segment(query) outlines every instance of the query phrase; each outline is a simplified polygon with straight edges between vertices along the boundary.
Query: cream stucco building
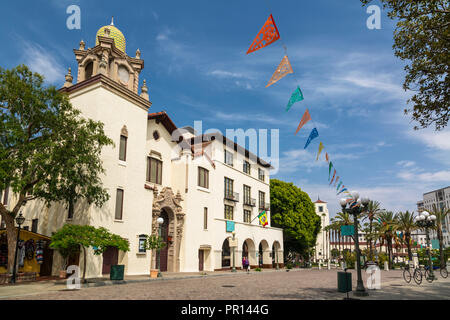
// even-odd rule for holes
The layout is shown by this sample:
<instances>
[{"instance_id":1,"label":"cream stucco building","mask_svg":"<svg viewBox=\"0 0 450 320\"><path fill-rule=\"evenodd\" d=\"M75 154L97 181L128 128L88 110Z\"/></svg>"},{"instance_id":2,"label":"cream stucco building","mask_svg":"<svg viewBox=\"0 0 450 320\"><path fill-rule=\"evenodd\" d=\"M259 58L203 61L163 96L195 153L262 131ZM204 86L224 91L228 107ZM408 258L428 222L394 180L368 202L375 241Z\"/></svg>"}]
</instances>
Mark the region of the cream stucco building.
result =
<instances>
[{"instance_id":1,"label":"cream stucco building","mask_svg":"<svg viewBox=\"0 0 450 320\"><path fill-rule=\"evenodd\" d=\"M166 112L149 112L151 104L145 79L139 92L140 74L145 65L138 48L134 57L127 56L125 36L112 24L100 29L97 34L95 47L87 49L83 40L74 52L78 64L77 79L75 83L69 69L62 91L68 95L73 106L81 110L84 117L103 122L105 133L114 141L115 147L105 147L101 156L106 173L101 178L110 196L109 201L101 208L81 202L69 207L56 203L48 208L38 201L29 201L23 211L26 221L25 225L33 223L37 232L49 236L65 224L85 224L104 227L128 240L132 249L128 252L118 252L113 249L108 250L101 256L94 255L92 247L88 251L87 277L98 277L108 273L112 264L124 264L126 275L148 274L155 265L155 253L141 249L143 235L158 234L157 218L162 217L161 235L169 245L161 251L161 270L177 272L209 271L232 267L233 263L232 230L238 243L234 253L236 267L241 267L243 257L248 257L251 266L271 267L277 262L283 265L283 230L270 226L270 203L269 176L270 164L220 134L198 134L190 127L177 128ZM263 209L268 213L269 224L263 228L256 217ZM55 253L52 273L57 274L60 268L60 257ZM82 255L73 262L83 266Z\"/></svg>"}]
</instances>

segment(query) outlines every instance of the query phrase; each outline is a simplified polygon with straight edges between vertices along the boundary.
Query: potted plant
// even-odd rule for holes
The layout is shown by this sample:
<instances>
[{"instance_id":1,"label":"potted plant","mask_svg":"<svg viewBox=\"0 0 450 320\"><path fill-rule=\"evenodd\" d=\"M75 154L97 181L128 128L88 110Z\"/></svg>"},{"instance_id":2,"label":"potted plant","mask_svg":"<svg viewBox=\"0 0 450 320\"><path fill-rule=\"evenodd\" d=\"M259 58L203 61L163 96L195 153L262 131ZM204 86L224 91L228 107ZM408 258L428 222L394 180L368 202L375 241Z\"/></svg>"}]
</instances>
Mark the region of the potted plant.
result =
<instances>
[{"instance_id":1,"label":"potted plant","mask_svg":"<svg viewBox=\"0 0 450 320\"><path fill-rule=\"evenodd\" d=\"M166 244L161 237L155 235L151 235L151 236L146 235L145 243L144 245L147 251L148 250L156 250L157 256L157 264L156 269L150 269L150 277L152 278L156 278L158 277L159 269L159 254L160 250L164 248Z\"/></svg>"}]
</instances>

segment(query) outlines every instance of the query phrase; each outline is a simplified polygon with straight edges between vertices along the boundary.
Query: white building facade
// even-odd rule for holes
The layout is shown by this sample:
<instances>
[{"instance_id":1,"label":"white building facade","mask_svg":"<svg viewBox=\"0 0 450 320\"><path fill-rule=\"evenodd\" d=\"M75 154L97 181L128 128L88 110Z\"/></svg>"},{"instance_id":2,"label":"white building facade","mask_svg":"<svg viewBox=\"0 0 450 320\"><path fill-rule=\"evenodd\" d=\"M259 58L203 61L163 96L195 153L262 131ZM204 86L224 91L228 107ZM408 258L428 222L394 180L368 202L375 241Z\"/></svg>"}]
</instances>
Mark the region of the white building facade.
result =
<instances>
[{"instance_id":1,"label":"white building facade","mask_svg":"<svg viewBox=\"0 0 450 320\"><path fill-rule=\"evenodd\" d=\"M331 258L330 253L330 240L329 233L323 229L330 224L330 219L328 210L327 203L319 199L314 202L316 214L320 217L321 221L321 229L317 237L314 255L314 261L323 261L327 260L327 261Z\"/></svg>"},{"instance_id":2,"label":"white building facade","mask_svg":"<svg viewBox=\"0 0 450 320\"><path fill-rule=\"evenodd\" d=\"M447 187L428 192L423 194L423 199L421 209L431 212L434 204L438 209L450 209L450 186ZM450 215L447 215L444 222L442 226L444 247L450 246ZM437 239L437 232L433 231L430 236L431 239Z\"/></svg>"},{"instance_id":3,"label":"white building facade","mask_svg":"<svg viewBox=\"0 0 450 320\"><path fill-rule=\"evenodd\" d=\"M62 91L67 94L73 106L81 111L83 117L103 122L105 134L114 141L115 146L104 147L101 157L106 172L102 177L103 184L110 196L109 201L101 208L81 202L68 209L64 204L55 204L48 208L38 201L30 201L22 212L26 218L25 225L35 223L36 232L49 236L65 224L85 224L104 227L128 240L130 244L130 252L119 252L113 248L109 249L101 256L94 255L93 248L88 248L87 277L98 277L109 273L111 265L123 263L127 275L149 274L151 268L155 268L155 254L142 248L144 235L158 234L159 228L155 220L162 216L161 234L167 245L161 252L161 270L173 272L209 271L242 267L242 258L248 258L251 267L271 268L277 263L283 266L283 230L270 226L270 164L219 134L199 135L190 127L178 128L166 112L148 113L151 106L145 79L138 95L139 75L145 64L138 49L133 58L126 54L125 39L119 29L112 25L100 28L97 34L95 47L86 50L84 42L74 52L78 63L77 82L73 85L70 70ZM62 260L56 253L53 263L53 274L58 274ZM260 225L257 215L263 211L267 213L269 224L265 226ZM82 255L74 262L83 267Z\"/></svg>"}]
</instances>

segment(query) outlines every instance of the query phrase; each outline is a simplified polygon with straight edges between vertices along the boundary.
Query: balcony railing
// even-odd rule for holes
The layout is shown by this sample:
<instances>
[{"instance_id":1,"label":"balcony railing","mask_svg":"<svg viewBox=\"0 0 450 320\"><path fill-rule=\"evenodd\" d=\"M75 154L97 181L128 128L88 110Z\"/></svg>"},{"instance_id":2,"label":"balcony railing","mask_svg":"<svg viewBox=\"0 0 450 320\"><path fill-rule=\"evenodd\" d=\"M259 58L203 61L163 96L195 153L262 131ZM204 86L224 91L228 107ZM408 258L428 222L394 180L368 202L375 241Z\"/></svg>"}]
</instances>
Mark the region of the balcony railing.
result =
<instances>
[{"instance_id":1,"label":"balcony railing","mask_svg":"<svg viewBox=\"0 0 450 320\"><path fill-rule=\"evenodd\" d=\"M224 197L225 199L237 202L239 202L239 193L235 192L225 192Z\"/></svg>"},{"instance_id":2,"label":"balcony railing","mask_svg":"<svg viewBox=\"0 0 450 320\"><path fill-rule=\"evenodd\" d=\"M270 211L270 203L259 203L259 209L261 210Z\"/></svg>"},{"instance_id":3,"label":"balcony railing","mask_svg":"<svg viewBox=\"0 0 450 320\"><path fill-rule=\"evenodd\" d=\"M253 207L257 206L256 205L256 199L252 198L244 198L244 203L242 204L247 205Z\"/></svg>"}]
</instances>

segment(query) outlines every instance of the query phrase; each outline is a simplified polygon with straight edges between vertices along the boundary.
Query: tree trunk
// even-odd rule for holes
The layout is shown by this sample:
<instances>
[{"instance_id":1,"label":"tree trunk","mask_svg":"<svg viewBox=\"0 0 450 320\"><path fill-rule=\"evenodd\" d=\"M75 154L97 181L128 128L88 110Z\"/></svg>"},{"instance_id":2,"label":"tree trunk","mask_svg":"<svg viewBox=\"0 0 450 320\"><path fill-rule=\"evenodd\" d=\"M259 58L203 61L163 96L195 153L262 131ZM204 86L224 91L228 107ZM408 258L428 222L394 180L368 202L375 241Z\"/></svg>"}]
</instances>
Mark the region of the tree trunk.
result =
<instances>
[{"instance_id":1,"label":"tree trunk","mask_svg":"<svg viewBox=\"0 0 450 320\"><path fill-rule=\"evenodd\" d=\"M411 246L411 237L409 233L405 233L405 239L407 247L408 254L408 258L410 262L411 261L413 260Z\"/></svg>"},{"instance_id":2,"label":"tree trunk","mask_svg":"<svg viewBox=\"0 0 450 320\"><path fill-rule=\"evenodd\" d=\"M8 256L8 263L7 270L8 268L8 273L12 273L13 272L15 252L16 249L17 231L15 227L15 222L14 218L10 213L5 210L5 211L2 210L1 214L2 218L5 222L6 230L7 234Z\"/></svg>"},{"instance_id":3,"label":"tree trunk","mask_svg":"<svg viewBox=\"0 0 450 320\"><path fill-rule=\"evenodd\" d=\"M84 261L83 262L83 275L82 282L85 283L86 283L85 277L86 273L86 258L87 260L86 250L84 246L82 246L83 250Z\"/></svg>"},{"instance_id":4,"label":"tree trunk","mask_svg":"<svg viewBox=\"0 0 450 320\"><path fill-rule=\"evenodd\" d=\"M387 250L388 248L388 255L389 265L389 269L392 269L392 249L393 251L392 246L392 239L388 239L387 243L388 247Z\"/></svg>"},{"instance_id":5,"label":"tree trunk","mask_svg":"<svg viewBox=\"0 0 450 320\"><path fill-rule=\"evenodd\" d=\"M443 236L441 226L438 226L437 231L438 238L439 242L439 246L440 262L440 268L442 268L442 269L446 267L446 262L444 256L443 240Z\"/></svg>"},{"instance_id":6,"label":"tree trunk","mask_svg":"<svg viewBox=\"0 0 450 320\"><path fill-rule=\"evenodd\" d=\"M373 261L373 257L372 244L372 237L371 239L372 233L372 222L373 218L371 216L369 219L369 258L372 262Z\"/></svg>"}]
</instances>

